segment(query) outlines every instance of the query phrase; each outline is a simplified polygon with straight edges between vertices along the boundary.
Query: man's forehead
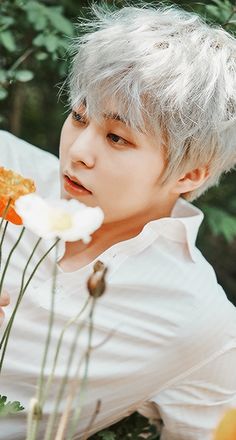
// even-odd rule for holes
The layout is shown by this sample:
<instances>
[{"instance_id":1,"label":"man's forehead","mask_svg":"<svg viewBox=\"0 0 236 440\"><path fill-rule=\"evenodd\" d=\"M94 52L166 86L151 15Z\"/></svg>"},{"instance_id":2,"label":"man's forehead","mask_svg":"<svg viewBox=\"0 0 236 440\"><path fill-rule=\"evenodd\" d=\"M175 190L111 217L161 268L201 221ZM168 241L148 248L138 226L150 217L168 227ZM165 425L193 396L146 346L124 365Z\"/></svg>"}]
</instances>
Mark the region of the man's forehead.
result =
<instances>
[{"instance_id":1,"label":"man's forehead","mask_svg":"<svg viewBox=\"0 0 236 440\"><path fill-rule=\"evenodd\" d=\"M104 103L101 103L100 106L98 113L97 112L98 119L102 118L107 121L115 121L119 122L123 124L129 129L139 132L141 134L146 134L146 133L145 129L141 129L140 127L135 127L126 115L121 111L119 111L121 106L119 104L116 99L112 98L111 98ZM86 98L84 98L82 103L83 109L86 114L87 111L87 102ZM88 108L90 107L88 104Z\"/></svg>"},{"instance_id":2,"label":"man's forehead","mask_svg":"<svg viewBox=\"0 0 236 440\"><path fill-rule=\"evenodd\" d=\"M109 120L115 120L120 122L126 125L129 125L125 118L116 111L116 107L113 101L108 102L110 103L106 103L106 107L104 104L104 109L105 110L101 109L101 115L104 119ZM87 102L85 98L82 103L83 107L85 112L87 108Z\"/></svg>"}]
</instances>

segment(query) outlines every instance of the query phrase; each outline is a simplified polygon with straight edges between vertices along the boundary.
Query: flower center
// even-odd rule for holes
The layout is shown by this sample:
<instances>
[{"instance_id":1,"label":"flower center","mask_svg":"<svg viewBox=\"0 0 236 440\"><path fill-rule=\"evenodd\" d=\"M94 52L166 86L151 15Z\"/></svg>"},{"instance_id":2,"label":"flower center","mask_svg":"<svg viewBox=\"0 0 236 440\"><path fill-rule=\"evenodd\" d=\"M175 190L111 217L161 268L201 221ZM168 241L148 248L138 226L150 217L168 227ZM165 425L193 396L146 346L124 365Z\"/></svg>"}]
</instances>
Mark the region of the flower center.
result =
<instances>
[{"instance_id":1,"label":"flower center","mask_svg":"<svg viewBox=\"0 0 236 440\"><path fill-rule=\"evenodd\" d=\"M57 213L51 220L51 229L61 231L66 230L72 227L73 226L72 219L70 215L66 213Z\"/></svg>"}]
</instances>

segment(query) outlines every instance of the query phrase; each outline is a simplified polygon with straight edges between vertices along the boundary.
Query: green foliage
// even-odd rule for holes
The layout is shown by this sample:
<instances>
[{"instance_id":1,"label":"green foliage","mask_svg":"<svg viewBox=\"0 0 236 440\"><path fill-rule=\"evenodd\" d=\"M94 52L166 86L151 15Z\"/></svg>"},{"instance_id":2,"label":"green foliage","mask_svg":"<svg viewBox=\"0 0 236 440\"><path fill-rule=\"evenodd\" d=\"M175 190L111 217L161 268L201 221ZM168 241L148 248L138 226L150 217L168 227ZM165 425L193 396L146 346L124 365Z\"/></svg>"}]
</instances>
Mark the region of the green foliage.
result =
<instances>
[{"instance_id":1,"label":"green foliage","mask_svg":"<svg viewBox=\"0 0 236 440\"><path fill-rule=\"evenodd\" d=\"M0 100L6 99L11 88L18 82L24 83L32 80L36 71L38 70L38 62L43 69L43 63L46 59L52 66L60 58L64 57L68 44L68 38L72 36L74 31L72 24L64 15L63 7L59 6L48 6L42 2L33 0L29 1L23 0L15 0L11 1L5 0L0 4L0 50L1 54L0 65ZM64 75L65 71L61 67L58 73Z\"/></svg>"},{"instance_id":2,"label":"green foliage","mask_svg":"<svg viewBox=\"0 0 236 440\"><path fill-rule=\"evenodd\" d=\"M145 439L150 440L159 440L159 435L154 425L149 424L148 419L139 414L140 413L135 412L130 416L113 425L108 429L101 431L91 437L90 436L90 440L141 440Z\"/></svg>"},{"instance_id":3,"label":"green foliage","mask_svg":"<svg viewBox=\"0 0 236 440\"><path fill-rule=\"evenodd\" d=\"M24 410L24 408L20 403L19 401L12 401L14 402L7 401L7 397L5 396L0 395L0 417L3 417L11 414L15 414L19 412L20 411Z\"/></svg>"},{"instance_id":4,"label":"green foliage","mask_svg":"<svg viewBox=\"0 0 236 440\"><path fill-rule=\"evenodd\" d=\"M202 208L206 215L206 220L211 231L215 235L223 235L225 239L229 242L233 240L236 235L236 217L231 215L226 211L220 208L213 206L202 205Z\"/></svg>"}]
</instances>

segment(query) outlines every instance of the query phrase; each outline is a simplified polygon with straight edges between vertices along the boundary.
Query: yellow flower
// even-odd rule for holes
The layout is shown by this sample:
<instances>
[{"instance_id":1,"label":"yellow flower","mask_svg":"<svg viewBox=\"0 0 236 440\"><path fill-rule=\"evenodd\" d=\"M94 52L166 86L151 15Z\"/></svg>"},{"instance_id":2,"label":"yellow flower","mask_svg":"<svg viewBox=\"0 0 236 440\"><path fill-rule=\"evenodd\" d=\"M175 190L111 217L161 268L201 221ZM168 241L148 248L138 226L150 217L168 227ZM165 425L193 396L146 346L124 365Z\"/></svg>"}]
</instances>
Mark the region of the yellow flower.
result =
<instances>
[{"instance_id":1,"label":"yellow flower","mask_svg":"<svg viewBox=\"0 0 236 440\"><path fill-rule=\"evenodd\" d=\"M232 409L227 411L221 420L215 431L214 440L236 440L236 409Z\"/></svg>"},{"instance_id":2,"label":"yellow flower","mask_svg":"<svg viewBox=\"0 0 236 440\"><path fill-rule=\"evenodd\" d=\"M10 199L10 203L6 214L5 219L15 224L20 225L22 224L22 220L20 216L16 213L15 208L15 202L20 196L35 192L36 188L34 183L31 179L27 179L11 170L8 170L3 167L0 167L0 217L2 217Z\"/></svg>"}]
</instances>

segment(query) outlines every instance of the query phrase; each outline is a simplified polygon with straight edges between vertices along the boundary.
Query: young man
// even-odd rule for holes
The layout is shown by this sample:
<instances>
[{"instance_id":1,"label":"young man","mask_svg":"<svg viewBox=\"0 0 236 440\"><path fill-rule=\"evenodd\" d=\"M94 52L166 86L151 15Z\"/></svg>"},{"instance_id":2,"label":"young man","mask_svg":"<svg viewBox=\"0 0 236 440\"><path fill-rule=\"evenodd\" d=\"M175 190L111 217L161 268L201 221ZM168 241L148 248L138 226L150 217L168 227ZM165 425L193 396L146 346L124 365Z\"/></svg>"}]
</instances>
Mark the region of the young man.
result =
<instances>
[{"instance_id":1,"label":"young man","mask_svg":"<svg viewBox=\"0 0 236 440\"><path fill-rule=\"evenodd\" d=\"M101 206L105 215L104 225L94 233L91 243L61 243L58 262L59 269L52 346L56 346L61 329L82 307L87 298L86 282L95 260L100 259L108 268L106 293L98 300L94 320L93 348L89 368L89 378L76 438L82 438L99 399L102 405L89 433L97 432L137 410L153 420L163 422L161 440L211 440L214 429L226 410L236 406L236 312L218 283L213 269L195 246L196 235L203 216L200 210L189 203L218 181L221 174L233 167L236 162L235 136L236 126L235 116L236 108L235 40L222 30L207 26L196 16L174 8L143 8L127 7L113 13L96 7L96 19L87 25L94 30L74 42L75 55L70 80L71 111L62 129L60 148L60 168L61 198L74 198L90 206ZM19 310L11 337L1 380L1 394L6 394L10 400L19 400L26 408L35 391L48 319L54 254L50 254L38 270ZM58 165L55 158L7 134L1 133L1 152L2 164L33 178L42 195L58 195L57 179ZM11 295L12 304L17 293L22 269L36 239L28 230L15 254L15 264L11 265L6 284ZM69 327L51 391L44 406L40 440L45 429L47 416L52 412L55 393L65 370L75 329ZM1 436L6 440L24 440L26 418L23 414L1 421ZM15 240L18 228L11 226L4 255ZM86 333L78 339L78 355L86 348ZM69 381L73 383L73 375L78 364L78 356L72 364ZM38 250L37 258L50 246L44 240ZM63 411L66 400L64 395L59 412ZM36 166L31 172L28 165L33 162ZM45 375L50 374L49 364Z\"/></svg>"}]
</instances>

